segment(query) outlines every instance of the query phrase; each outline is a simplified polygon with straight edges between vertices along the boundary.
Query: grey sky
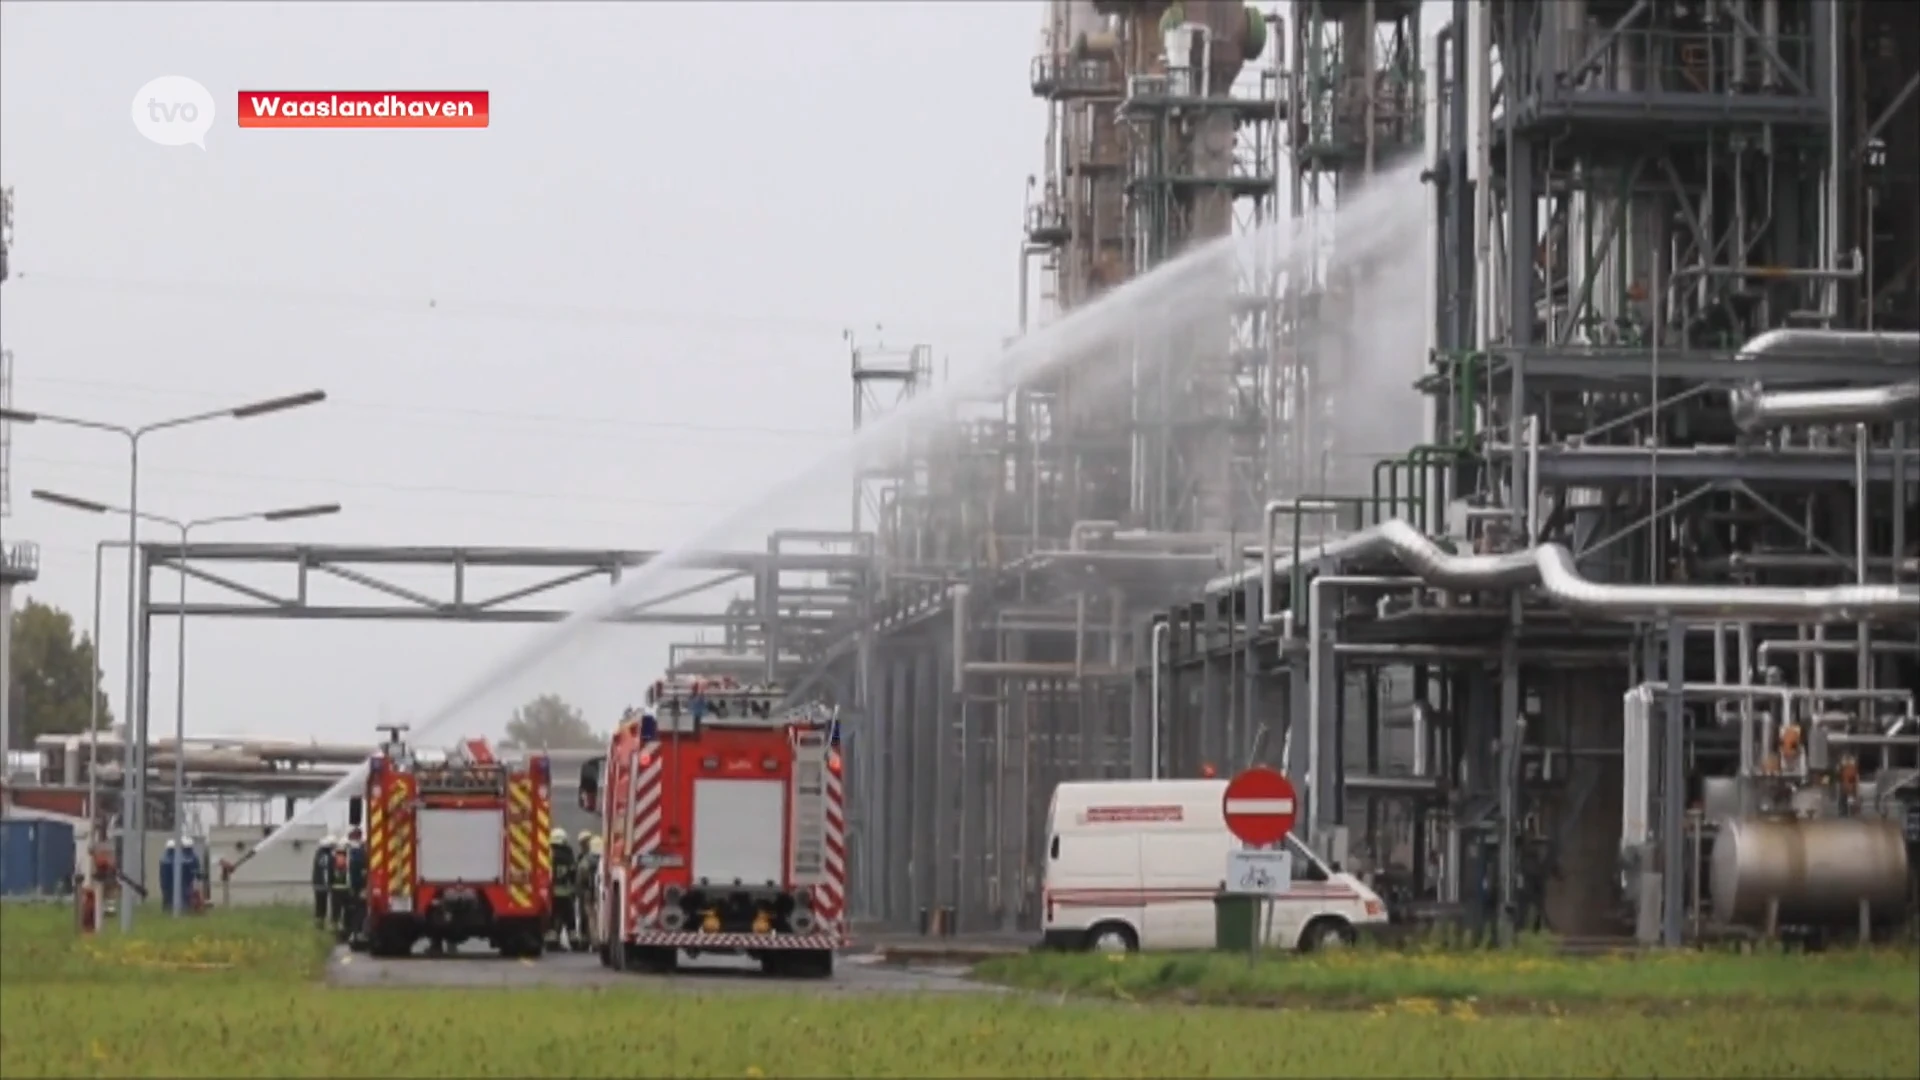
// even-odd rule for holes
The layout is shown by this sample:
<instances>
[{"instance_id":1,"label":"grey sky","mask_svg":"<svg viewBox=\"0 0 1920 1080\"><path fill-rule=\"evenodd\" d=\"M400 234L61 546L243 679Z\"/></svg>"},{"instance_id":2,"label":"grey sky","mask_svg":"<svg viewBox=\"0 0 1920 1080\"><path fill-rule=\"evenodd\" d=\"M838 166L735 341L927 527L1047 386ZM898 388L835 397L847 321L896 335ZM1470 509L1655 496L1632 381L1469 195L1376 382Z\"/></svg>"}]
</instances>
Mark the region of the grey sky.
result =
<instances>
[{"instance_id":1,"label":"grey sky","mask_svg":"<svg viewBox=\"0 0 1920 1080\"><path fill-rule=\"evenodd\" d=\"M1026 90L1043 8L1021 3L809 3L799 4L0 4L0 170L17 195L14 277L1 290L18 407L132 424L318 385L334 400L299 413L157 435L143 450L142 508L183 518L339 500L340 517L287 525L227 527L218 539L655 548L692 534L826 446L848 425L850 391L841 328L886 324L886 340L975 353L1012 328L1023 177L1038 166L1045 118ZM200 621L191 628L190 727L202 731L367 737L382 707L398 718L430 709L534 628ZM32 487L119 503L125 498L124 442L40 425L14 428L13 513L0 532L42 544L43 579L26 593L89 619L93 543L121 525L30 501ZM239 131L231 115L237 89L482 89L492 92L492 126L484 131ZM542 688L560 689L604 718L657 672L674 632L623 632L566 672L542 672L487 706L498 711ZM163 73L202 81L221 109L205 150L148 144L128 120L133 91ZM103 647L106 685L118 710L123 690L124 563L108 561ZM153 722L171 727L173 630L154 632ZM813 516L843 521L845 492L831 491Z\"/></svg>"}]
</instances>

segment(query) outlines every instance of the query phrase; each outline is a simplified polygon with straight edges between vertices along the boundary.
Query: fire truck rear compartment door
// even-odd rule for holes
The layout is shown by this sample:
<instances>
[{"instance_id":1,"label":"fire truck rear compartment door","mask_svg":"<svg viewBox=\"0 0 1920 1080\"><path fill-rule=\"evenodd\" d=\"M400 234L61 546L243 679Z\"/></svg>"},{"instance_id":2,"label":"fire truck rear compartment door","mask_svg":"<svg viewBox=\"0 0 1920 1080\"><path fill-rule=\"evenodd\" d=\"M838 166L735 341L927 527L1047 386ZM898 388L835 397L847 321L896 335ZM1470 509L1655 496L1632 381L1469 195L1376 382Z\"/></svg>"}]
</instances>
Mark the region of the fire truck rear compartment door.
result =
<instances>
[{"instance_id":1,"label":"fire truck rear compartment door","mask_svg":"<svg viewBox=\"0 0 1920 1080\"><path fill-rule=\"evenodd\" d=\"M421 881L431 883L498 883L503 877L504 845L504 815L502 809L445 809L421 808L417 815L418 842L417 873Z\"/></svg>"},{"instance_id":2,"label":"fire truck rear compartment door","mask_svg":"<svg viewBox=\"0 0 1920 1080\"><path fill-rule=\"evenodd\" d=\"M703 879L716 884L762 885L784 881L784 841L787 831L784 811L787 782L782 779L740 779L700 778L694 784L691 877L697 882Z\"/></svg>"}]
</instances>

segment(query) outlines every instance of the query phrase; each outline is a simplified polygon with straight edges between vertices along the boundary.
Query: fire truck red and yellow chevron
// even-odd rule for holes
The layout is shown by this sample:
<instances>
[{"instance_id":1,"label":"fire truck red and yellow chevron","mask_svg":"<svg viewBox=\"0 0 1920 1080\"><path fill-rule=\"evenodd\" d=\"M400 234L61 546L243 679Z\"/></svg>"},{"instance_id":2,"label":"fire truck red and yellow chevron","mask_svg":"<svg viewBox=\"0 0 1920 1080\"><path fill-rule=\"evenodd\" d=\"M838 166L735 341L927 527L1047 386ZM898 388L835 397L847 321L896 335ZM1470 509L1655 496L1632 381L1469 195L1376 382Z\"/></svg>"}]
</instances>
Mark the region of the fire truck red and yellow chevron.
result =
<instances>
[{"instance_id":1,"label":"fire truck red and yellow chevron","mask_svg":"<svg viewBox=\"0 0 1920 1080\"><path fill-rule=\"evenodd\" d=\"M414 818L410 806L415 794L415 778L404 771L380 768L377 762L367 806L368 826L366 846L369 875L368 886L376 902L385 905L396 899L411 900L415 851Z\"/></svg>"},{"instance_id":2,"label":"fire truck red and yellow chevron","mask_svg":"<svg viewBox=\"0 0 1920 1080\"><path fill-rule=\"evenodd\" d=\"M508 787L508 902L517 910L531 910L548 886L551 876L551 850L548 837L552 825L549 799L539 797L536 787L544 783L544 779L529 772L513 775Z\"/></svg>"}]
</instances>

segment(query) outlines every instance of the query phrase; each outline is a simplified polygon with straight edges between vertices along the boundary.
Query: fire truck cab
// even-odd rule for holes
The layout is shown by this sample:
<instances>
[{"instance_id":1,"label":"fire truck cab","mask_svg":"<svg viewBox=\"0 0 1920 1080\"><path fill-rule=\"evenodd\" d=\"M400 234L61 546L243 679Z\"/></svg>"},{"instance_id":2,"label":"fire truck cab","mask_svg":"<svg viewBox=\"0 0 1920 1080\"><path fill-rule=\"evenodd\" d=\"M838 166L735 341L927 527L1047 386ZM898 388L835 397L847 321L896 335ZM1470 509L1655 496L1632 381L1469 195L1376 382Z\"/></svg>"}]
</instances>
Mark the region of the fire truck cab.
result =
<instances>
[{"instance_id":1,"label":"fire truck cab","mask_svg":"<svg viewBox=\"0 0 1920 1080\"><path fill-rule=\"evenodd\" d=\"M772 684L744 685L728 679L669 677L648 689L646 710L630 710L612 734L607 755L583 763L580 780L581 808L601 814L605 844L597 930L604 965L661 973L677 966L679 952L745 955L758 961L768 974L831 977L835 952L846 944L844 913L846 872L844 792L836 712L821 706L782 708L785 692Z\"/></svg>"},{"instance_id":2,"label":"fire truck cab","mask_svg":"<svg viewBox=\"0 0 1920 1080\"><path fill-rule=\"evenodd\" d=\"M370 760L364 799L351 802L348 817L357 826L363 813L367 822L367 909L365 933L370 953L381 956L406 955L422 937L453 948L470 939L486 940L504 956L539 957L551 908L551 787L549 758L533 754L516 764L498 762L482 740L466 742L447 755L418 754L399 738L405 726L388 726L389 739Z\"/></svg>"}]
</instances>

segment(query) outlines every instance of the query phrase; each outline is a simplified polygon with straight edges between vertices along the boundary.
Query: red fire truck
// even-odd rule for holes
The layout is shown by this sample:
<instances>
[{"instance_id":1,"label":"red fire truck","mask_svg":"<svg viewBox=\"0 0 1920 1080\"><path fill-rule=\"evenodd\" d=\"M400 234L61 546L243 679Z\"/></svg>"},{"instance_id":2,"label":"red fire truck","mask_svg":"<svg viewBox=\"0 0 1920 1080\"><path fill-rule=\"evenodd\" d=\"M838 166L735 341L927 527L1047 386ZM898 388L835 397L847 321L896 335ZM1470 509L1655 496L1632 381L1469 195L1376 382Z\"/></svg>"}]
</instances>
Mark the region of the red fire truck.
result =
<instances>
[{"instance_id":1,"label":"red fire truck","mask_svg":"<svg viewBox=\"0 0 1920 1080\"><path fill-rule=\"evenodd\" d=\"M629 712L612 735L607 756L583 763L580 781L581 808L602 814L604 845L597 919L603 964L661 974L676 967L679 952L747 955L770 974L830 977L836 950L845 946L846 865L844 792L836 715L822 706L782 709L785 692L776 686L676 677L657 682L648 690L646 711Z\"/></svg>"},{"instance_id":2,"label":"red fire truck","mask_svg":"<svg viewBox=\"0 0 1920 1080\"><path fill-rule=\"evenodd\" d=\"M482 740L467 741L439 761L424 760L400 739L404 726L383 727L390 737L370 761L364 798L350 803L349 821L357 827L364 811L368 876L365 933L369 952L379 956L407 955L422 937L454 949L469 939L485 939L504 956L537 956L542 953L545 927L551 911L551 765L545 755L530 755L517 765L499 762Z\"/></svg>"}]
</instances>

